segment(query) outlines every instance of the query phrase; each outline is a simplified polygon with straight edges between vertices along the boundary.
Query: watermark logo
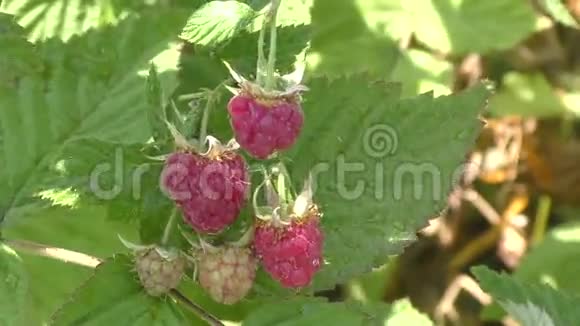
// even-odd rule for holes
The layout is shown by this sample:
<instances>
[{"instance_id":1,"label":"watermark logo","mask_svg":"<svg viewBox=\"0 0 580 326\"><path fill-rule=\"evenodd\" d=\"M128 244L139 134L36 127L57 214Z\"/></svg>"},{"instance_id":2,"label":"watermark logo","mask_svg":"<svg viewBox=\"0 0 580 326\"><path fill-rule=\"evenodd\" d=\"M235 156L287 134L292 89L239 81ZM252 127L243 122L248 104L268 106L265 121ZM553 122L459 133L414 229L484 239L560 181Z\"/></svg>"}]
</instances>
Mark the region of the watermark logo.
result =
<instances>
[{"instance_id":1,"label":"watermark logo","mask_svg":"<svg viewBox=\"0 0 580 326\"><path fill-rule=\"evenodd\" d=\"M411 199L417 200L426 199L437 201L444 199L449 190L449 185L454 186L460 183L464 175L477 173L478 167L475 163L466 162L449 171L449 167L442 168L429 160L401 161L397 154L405 149L401 147L398 130L387 124L377 124L370 127L363 132L361 145L365 156L357 160L348 160L344 154L338 155L333 161L319 162L310 168L312 192L316 192L320 182L330 185L339 198L346 200L356 200L364 196L370 196L379 201L387 199L396 200ZM153 177L158 178L158 186L166 195L174 200L183 201L191 199L191 189L199 189L198 194L210 200L230 200L235 194L237 185L230 182L232 178L231 171L220 168L220 165L208 165L197 171L197 177L193 178L187 164L177 162L165 167L162 172ZM123 149L118 147L110 161L97 164L89 174L89 188L96 197L103 200L111 200L126 192L125 188L130 187L132 198L138 200L142 197L144 177L151 178L150 173L160 173L152 170L150 164L142 164L128 168ZM194 188L192 182L197 183Z\"/></svg>"}]
</instances>

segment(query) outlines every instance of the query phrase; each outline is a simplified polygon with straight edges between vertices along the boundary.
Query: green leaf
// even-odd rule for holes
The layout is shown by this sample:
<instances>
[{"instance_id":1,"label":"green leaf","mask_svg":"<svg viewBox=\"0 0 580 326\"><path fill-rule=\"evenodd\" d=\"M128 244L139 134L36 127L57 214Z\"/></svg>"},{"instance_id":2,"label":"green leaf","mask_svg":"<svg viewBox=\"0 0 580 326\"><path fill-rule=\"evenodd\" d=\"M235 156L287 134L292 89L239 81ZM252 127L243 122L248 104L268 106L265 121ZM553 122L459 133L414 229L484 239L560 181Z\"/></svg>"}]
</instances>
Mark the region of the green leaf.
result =
<instances>
[{"instance_id":1,"label":"green leaf","mask_svg":"<svg viewBox=\"0 0 580 326\"><path fill-rule=\"evenodd\" d=\"M562 1L563 0L540 0L539 3L542 8L546 10L548 14L554 18L557 21L569 27L580 28L580 25L568 10Z\"/></svg>"},{"instance_id":2,"label":"green leaf","mask_svg":"<svg viewBox=\"0 0 580 326\"><path fill-rule=\"evenodd\" d=\"M365 7L366 11L357 8L357 2L350 0L316 0L311 10L312 20L312 36L311 51L308 56L309 68L319 74L339 74L370 71L380 76L385 76L394 68L399 52L396 45L385 32L379 33L368 28L366 17L372 13L373 7Z\"/></svg>"},{"instance_id":3,"label":"green leaf","mask_svg":"<svg viewBox=\"0 0 580 326\"><path fill-rule=\"evenodd\" d=\"M143 1L137 0L107 0L101 1L85 0L3 0L0 10L16 15L19 23L24 26L30 39L36 41L40 41L55 37L63 40L67 40L76 35L80 35L92 29L114 25L132 13L146 13L150 11L162 12L167 10L169 6L160 0ZM172 9L180 5L186 8L195 8L206 0L189 0L187 1L175 1L172 5Z\"/></svg>"},{"instance_id":4,"label":"green leaf","mask_svg":"<svg viewBox=\"0 0 580 326\"><path fill-rule=\"evenodd\" d=\"M231 1L211 1L193 13L189 18L180 36L183 39L191 43L210 46L215 46L231 39L249 25L257 14L251 7L244 3L237 1L229 0Z\"/></svg>"},{"instance_id":5,"label":"green leaf","mask_svg":"<svg viewBox=\"0 0 580 326\"><path fill-rule=\"evenodd\" d=\"M429 319L415 310L407 300L399 301L392 305L382 304L362 304L355 302L328 303L318 299L297 298L281 302L267 304L251 312L241 325L246 326L268 326L272 325L281 326L289 326L326 324L351 326L362 325L383 325L387 326L404 325L428 326L432 325Z\"/></svg>"},{"instance_id":6,"label":"green leaf","mask_svg":"<svg viewBox=\"0 0 580 326\"><path fill-rule=\"evenodd\" d=\"M177 73L167 63L168 56L177 59L175 44L171 43L185 20L183 13L170 11L152 16L130 17L118 25L90 32L65 44L57 40L48 41L40 46L39 53L43 53L47 74L46 79L36 76L25 76L20 79L15 88L0 89L0 128L3 140L0 159L5 167L4 175L0 175L0 180L4 186L0 190L0 220L10 215L17 215L20 208L38 203L38 194L60 180L55 175L62 174L62 150L70 143L80 139L92 137L100 140L124 143L145 142L152 134L148 124L145 79L151 60L159 66L160 80L169 80L164 75Z\"/></svg>"},{"instance_id":7,"label":"green leaf","mask_svg":"<svg viewBox=\"0 0 580 326\"><path fill-rule=\"evenodd\" d=\"M178 290L192 301L203 307L206 311L224 321L241 321L246 316L260 306L263 299L268 299L263 297L256 300L253 300L246 298L235 304L231 305L226 305L216 302L208 295L207 291L202 288L198 282L194 282L188 278L182 281L178 289ZM195 325L206 325L200 321L196 324L193 320L190 324ZM198 317L194 319L197 321ZM228 322L226 325L230 325Z\"/></svg>"},{"instance_id":8,"label":"green leaf","mask_svg":"<svg viewBox=\"0 0 580 326\"><path fill-rule=\"evenodd\" d=\"M404 6L412 13L414 30L416 37L429 47L440 51L461 54L472 52L487 52L491 50L500 50L510 48L530 35L535 29L535 14L530 3L523 1L502 0L486 1L460 0L421 0L408 2Z\"/></svg>"},{"instance_id":9,"label":"green leaf","mask_svg":"<svg viewBox=\"0 0 580 326\"><path fill-rule=\"evenodd\" d=\"M563 115L567 110L563 103L555 93L552 87L541 73L537 73L530 75L514 72L509 72L503 77L501 90L490 99L490 112L495 115L499 116L510 115L520 115L526 117L558 117Z\"/></svg>"},{"instance_id":10,"label":"green leaf","mask_svg":"<svg viewBox=\"0 0 580 326\"><path fill-rule=\"evenodd\" d=\"M87 325L183 325L187 322L178 307L170 300L152 297L146 294L136 278L132 269L132 261L130 257L123 255L117 255L98 266L93 276L73 294L71 300L59 309L52 319L52 325L73 325L78 324Z\"/></svg>"},{"instance_id":11,"label":"green leaf","mask_svg":"<svg viewBox=\"0 0 580 326\"><path fill-rule=\"evenodd\" d=\"M429 326L434 325L429 318L415 309L409 300L405 299L397 301L391 305L390 310L388 316L385 321L384 326L412 325L415 326Z\"/></svg>"},{"instance_id":12,"label":"green leaf","mask_svg":"<svg viewBox=\"0 0 580 326\"><path fill-rule=\"evenodd\" d=\"M174 203L161 191L159 179L163 165L161 161L153 161L147 157L147 152L142 145L135 144L131 145L101 141L93 139L84 139L70 144L63 151L63 156L68 158L62 163L66 172L62 176L77 194L81 202L95 204L106 207L108 218L119 221L136 222L140 223L142 228L152 228L161 232L153 232L145 231L141 239L145 244L160 241L163 228L173 209Z\"/></svg>"},{"instance_id":13,"label":"green leaf","mask_svg":"<svg viewBox=\"0 0 580 326\"><path fill-rule=\"evenodd\" d=\"M340 72L340 66L349 68L356 66L364 68L375 67L383 69L392 66L393 46L386 37L406 42L413 33L418 40L428 47L445 53L464 54L470 52L485 52L510 48L534 32L536 27L536 16L530 4L524 1L501 0L491 1L456 0L417 0L411 1L389 0L315 0L312 12L312 24L314 32L312 46L313 52L320 52L320 58L315 57L310 59L315 63L325 59L335 61L340 65L336 69ZM386 57L385 62L380 62L381 56Z\"/></svg>"},{"instance_id":14,"label":"green leaf","mask_svg":"<svg viewBox=\"0 0 580 326\"><path fill-rule=\"evenodd\" d=\"M121 1L99 1L79 0L75 1L63 0L52 1L44 0L4 0L2 8L6 11L14 14L19 18L19 23L25 26L33 40L41 40L56 36L66 40L74 35L85 32L91 28L100 26L107 23L115 23L120 14L126 14L126 12L115 12L115 5L121 4Z\"/></svg>"},{"instance_id":15,"label":"green leaf","mask_svg":"<svg viewBox=\"0 0 580 326\"><path fill-rule=\"evenodd\" d=\"M566 290L580 294L580 284L578 281L578 275L580 275L580 260L576 258L580 256L580 224L576 223L572 223L559 226L550 231L545 240L536 247L532 248L530 252L525 256L514 275L519 280L529 282L546 283L557 289Z\"/></svg>"},{"instance_id":16,"label":"green leaf","mask_svg":"<svg viewBox=\"0 0 580 326\"><path fill-rule=\"evenodd\" d=\"M36 52L33 44L26 40L23 28L16 23L12 15L5 14L0 12L0 70L3 74L0 74L0 87L8 86L17 82L20 76L30 74L37 74L41 72L42 68L42 63L39 56Z\"/></svg>"},{"instance_id":17,"label":"green leaf","mask_svg":"<svg viewBox=\"0 0 580 326\"><path fill-rule=\"evenodd\" d=\"M393 273L397 266L396 256L392 256L385 265L375 268L370 272L364 274L350 280L347 285L346 290L348 293L348 297L364 302L372 301L371 302L383 300Z\"/></svg>"},{"instance_id":18,"label":"green leaf","mask_svg":"<svg viewBox=\"0 0 580 326\"><path fill-rule=\"evenodd\" d=\"M290 1L282 1L278 10L277 21L277 26L300 25L305 24L307 25L311 23L310 10L313 4L314 0L294 0Z\"/></svg>"},{"instance_id":19,"label":"green leaf","mask_svg":"<svg viewBox=\"0 0 580 326\"><path fill-rule=\"evenodd\" d=\"M315 278L314 289L327 289L385 263L390 255L401 253L404 246L415 240L415 232L446 205L447 196L462 170L465 155L472 145L481 125L477 118L488 96L486 88L480 85L460 94L433 99L430 94L404 100L399 99L398 89L381 82L373 82L365 76L359 75L349 78L342 78L331 81L321 78L311 80L306 84L311 90L304 95L305 125L296 146L282 158L289 162L292 177L297 189L302 189L300 183L313 174L316 201L323 211L322 226L326 238L324 250L325 265Z\"/></svg>"},{"instance_id":20,"label":"green leaf","mask_svg":"<svg viewBox=\"0 0 580 326\"><path fill-rule=\"evenodd\" d=\"M472 271L480 282L483 290L491 294L494 299L510 314L524 326L539 326L537 325L555 326L576 325L578 320L580 320L580 312L577 308L580 303L580 297L557 291L550 287L545 285L534 283L523 283L505 274L498 274L485 267L473 267Z\"/></svg>"},{"instance_id":21,"label":"green leaf","mask_svg":"<svg viewBox=\"0 0 580 326\"><path fill-rule=\"evenodd\" d=\"M0 243L0 325L16 325L22 315L26 292L28 285L28 276L20 258L10 247Z\"/></svg>"},{"instance_id":22,"label":"green leaf","mask_svg":"<svg viewBox=\"0 0 580 326\"><path fill-rule=\"evenodd\" d=\"M120 223L113 223L105 219L105 209L87 206L79 209L58 208L54 207L32 216L27 216L18 220L8 228L3 228L3 236L9 239L23 239L39 243L48 244L89 254L98 257L108 257L118 252L127 250L118 239L117 234L121 234L125 238L130 240L137 239L137 233L134 226ZM50 316L74 290L89 278L93 271L85 267L31 254L24 252L19 252L22 258L25 269L25 274L29 275L29 284L26 296L26 303L20 325L43 325L47 323Z\"/></svg>"},{"instance_id":23,"label":"green leaf","mask_svg":"<svg viewBox=\"0 0 580 326\"><path fill-rule=\"evenodd\" d=\"M148 113L149 124L153 134L153 138L157 141L160 141L164 139L168 139L170 135L167 127L164 121L167 121L167 116L165 112L165 108L167 104L165 100L166 97L162 89L159 79L157 69L155 65L151 65L147 79L147 91L146 89L147 103L149 108Z\"/></svg>"},{"instance_id":24,"label":"green leaf","mask_svg":"<svg viewBox=\"0 0 580 326\"><path fill-rule=\"evenodd\" d=\"M453 77L453 66L448 62L436 58L427 52L411 49L402 53L401 59L398 62L390 78L392 81L401 82L402 86L402 97L408 97L431 91L437 96L450 94Z\"/></svg>"}]
</instances>

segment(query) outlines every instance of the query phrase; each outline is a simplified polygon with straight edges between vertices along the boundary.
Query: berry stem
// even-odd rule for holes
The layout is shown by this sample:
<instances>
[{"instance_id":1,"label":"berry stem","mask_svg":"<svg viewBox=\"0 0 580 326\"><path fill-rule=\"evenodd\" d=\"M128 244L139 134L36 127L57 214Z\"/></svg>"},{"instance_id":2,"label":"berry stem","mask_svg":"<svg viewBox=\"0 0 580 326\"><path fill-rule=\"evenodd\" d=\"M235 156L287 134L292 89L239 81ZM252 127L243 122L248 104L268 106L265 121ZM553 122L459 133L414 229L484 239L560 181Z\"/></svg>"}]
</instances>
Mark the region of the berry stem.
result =
<instances>
[{"instance_id":1,"label":"berry stem","mask_svg":"<svg viewBox=\"0 0 580 326\"><path fill-rule=\"evenodd\" d=\"M199 135L199 144L202 148L205 144L205 139L207 135L207 127L209 119L209 115L212 103L212 92L208 92L206 103L203 114Z\"/></svg>"},{"instance_id":2,"label":"berry stem","mask_svg":"<svg viewBox=\"0 0 580 326\"><path fill-rule=\"evenodd\" d=\"M175 300L181 303L203 320L212 326L224 326L224 324L218 319L205 310L200 306L190 300L180 292L174 289L172 289L169 294Z\"/></svg>"},{"instance_id":3,"label":"berry stem","mask_svg":"<svg viewBox=\"0 0 580 326\"><path fill-rule=\"evenodd\" d=\"M2 242L15 249L26 253L50 258L67 263L71 263L82 266L94 268L99 265L102 261L101 259L82 253L62 248L54 247L23 240L12 240L4 239Z\"/></svg>"},{"instance_id":4,"label":"berry stem","mask_svg":"<svg viewBox=\"0 0 580 326\"><path fill-rule=\"evenodd\" d=\"M265 31L267 23L268 17L265 17L263 27L260 29L258 43L258 58L257 62L256 81L258 85L262 86L264 82L263 79L266 68L266 64L264 52L265 36Z\"/></svg>"},{"instance_id":5,"label":"berry stem","mask_svg":"<svg viewBox=\"0 0 580 326\"><path fill-rule=\"evenodd\" d=\"M275 74L276 52L277 31L276 20L279 5L280 7L281 0L272 0L271 4L271 8L269 13L270 37L270 45L268 57L266 78L265 83L265 90L272 90L275 85L275 79L274 72Z\"/></svg>"},{"instance_id":6,"label":"berry stem","mask_svg":"<svg viewBox=\"0 0 580 326\"><path fill-rule=\"evenodd\" d=\"M176 218L178 214L177 215L177 210L178 209L174 208L165 227L161 241L161 246L166 246L169 240L170 235L174 225L175 225L177 219Z\"/></svg>"},{"instance_id":7,"label":"berry stem","mask_svg":"<svg viewBox=\"0 0 580 326\"><path fill-rule=\"evenodd\" d=\"M199 134L199 144L202 149L205 144L206 139L207 135L207 128L209 121L210 111L219 94L220 87L224 86L224 81L214 88L210 90L206 90L206 104L204 108ZM204 150L201 151L204 152Z\"/></svg>"}]
</instances>

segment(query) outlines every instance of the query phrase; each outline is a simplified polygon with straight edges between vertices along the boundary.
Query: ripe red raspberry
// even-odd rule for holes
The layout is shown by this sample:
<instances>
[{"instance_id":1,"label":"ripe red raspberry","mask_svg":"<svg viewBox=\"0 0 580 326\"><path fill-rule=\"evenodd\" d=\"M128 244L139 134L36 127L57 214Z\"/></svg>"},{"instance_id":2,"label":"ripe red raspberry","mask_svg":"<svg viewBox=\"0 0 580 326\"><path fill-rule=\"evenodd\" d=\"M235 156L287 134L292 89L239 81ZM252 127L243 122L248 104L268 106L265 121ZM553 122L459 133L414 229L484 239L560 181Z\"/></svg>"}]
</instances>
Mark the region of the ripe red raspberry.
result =
<instances>
[{"instance_id":1,"label":"ripe red raspberry","mask_svg":"<svg viewBox=\"0 0 580 326\"><path fill-rule=\"evenodd\" d=\"M177 204L182 210L186 221L197 231L203 233L218 233L235 221L245 201L249 187L249 180L246 163L242 156L233 151L225 151L217 155L204 155L187 152L175 152L166 161L161 177L162 188Z\"/></svg>"},{"instance_id":2,"label":"ripe red raspberry","mask_svg":"<svg viewBox=\"0 0 580 326\"><path fill-rule=\"evenodd\" d=\"M253 96L246 92L240 94L233 97L228 104L231 125L234 131L235 137L240 146L253 156L260 159L264 159L271 155L272 153L290 148L295 142L302 128L304 120L302 110L297 97L292 97L273 99L263 99Z\"/></svg>"},{"instance_id":3,"label":"ripe red raspberry","mask_svg":"<svg viewBox=\"0 0 580 326\"><path fill-rule=\"evenodd\" d=\"M258 221L255 231L254 240L254 248L266 271L284 286L290 288L299 288L309 285L313 277L320 267L322 258L323 235L319 227L319 215L315 205L313 205L305 217L294 219L287 226L275 226L269 221Z\"/></svg>"},{"instance_id":4,"label":"ripe red raspberry","mask_svg":"<svg viewBox=\"0 0 580 326\"><path fill-rule=\"evenodd\" d=\"M198 268L199 276L199 281L201 285L215 301L225 304L233 304L244 298L250 290L254 282L257 265L257 261L253 256L251 251L247 248L229 247L207 249L198 256L199 260Z\"/></svg>"},{"instance_id":5,"label":"ripe red raspberry","mask_svg":"<svg viewBox=\"0 0 580 326\"><path fill-rule=\"evenodd\" d=\"M157 248L149 248L136 252L135 258L135 268L138 274L139 279L142 285L148 294L154 296L159 296L165 294L179 285L182 276L185 268L185 260L178 254L173 253L164 257L159 252Z\"/></svg>"}]
</instances>

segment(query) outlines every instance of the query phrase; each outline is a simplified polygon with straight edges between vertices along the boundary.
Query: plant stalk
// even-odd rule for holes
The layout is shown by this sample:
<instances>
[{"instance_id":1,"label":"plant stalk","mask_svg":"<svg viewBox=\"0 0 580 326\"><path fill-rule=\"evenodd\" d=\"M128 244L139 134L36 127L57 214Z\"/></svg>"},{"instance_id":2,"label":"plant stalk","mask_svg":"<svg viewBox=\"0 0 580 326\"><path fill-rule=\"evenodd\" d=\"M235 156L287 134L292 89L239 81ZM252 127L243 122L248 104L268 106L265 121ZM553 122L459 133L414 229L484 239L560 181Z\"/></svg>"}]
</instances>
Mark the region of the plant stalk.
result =
<instances>
[{"instance_id":1,"label":"plant stalk","mask_svg":"<svg viewBox=\"0 0 580 326\"><path fill-rule=\"evenodd\" d=\"M82 266L93 268L97 267L102 261L100 258L94 257L83 253L77 252L62 248L54 247L23 240L11 240L5 239L1 241L16 250L19 251L30 254L55 259L67 263L71 263Z\"/></svg>"},{"instance_id":2,"label":"plant stalk","mask_svg":"<svg viewBox=\"0 0 580 326\"><path fill-rule=\"evenodd\" d=\"M200 148L204 146L205 146L205 141L207 134L207 129L211 107L213 103L213 91L208 91L208 93L206 101L206 105L205 105L200 128L199 137L199 142Z\"/></svg>"},{"instance_id":3,"label":"plant stalk","mask_svg":"<svg viewBox=\"0 0 580 326\"><path fill-rule=\"evenodd\" d=\"M539 199L537 212L532 232L531 243L532 245L536 245L540 243L544 238L550 214L551 204L551 198L546 195L542 195Z\"/></svg>"},{"instance_id":4,"label":"plant stalk","mask_svg":"<svg viewBox=\"0 0 580 326\"><path fill-rule=\"evenodd\" d=\"M220 320L215 317L198 305L190 300L177 290L173 289L170 292L170 296L175 300L181 303L190 310L194 313L200 318L212 326L225 326Z\"/></svg>"},{"instance_id":5,"label":"plant stalk","mask_svg":"<svg viewBox=\"0 0 580 326\"><path fill-rule=\"evenodd\" d=\"M174 208L165 227L161 241L161 246L166 246L169 240L170 235L174 225L175 225L177 215L177 210L178 209Z\"/></svg>"},{"instance_id":6,"label":"plant stalk","mask_svg":"<svg viewBox=\"0 0 580 326\"><path fill-rule=\"evenodd\" d=\"M258 47L258 54L256 74L256 81L258 85L262 86L264 82L264 71L266 67L265 56L264 52L265 36L265 31L267 23L268 17L265 17L263 25L259 32Z\"/></svg>"},{"instance_id":7,"label":"plant stalk","mask_svg":"<svg viewBox=\"0 0 580 326\"><path fill-rule=\"evenodd\" d=\"M275 85L275 77L276 53L277 31L276 19L281 0L272 0L271 4L271 8L269 14L270 36L270 45L268 57L267 67L267 71L265 83L265 90L272 90Z\"/></svg>"}]
</instances>

